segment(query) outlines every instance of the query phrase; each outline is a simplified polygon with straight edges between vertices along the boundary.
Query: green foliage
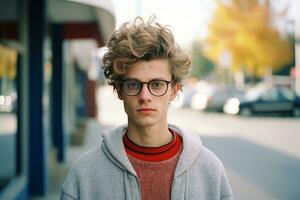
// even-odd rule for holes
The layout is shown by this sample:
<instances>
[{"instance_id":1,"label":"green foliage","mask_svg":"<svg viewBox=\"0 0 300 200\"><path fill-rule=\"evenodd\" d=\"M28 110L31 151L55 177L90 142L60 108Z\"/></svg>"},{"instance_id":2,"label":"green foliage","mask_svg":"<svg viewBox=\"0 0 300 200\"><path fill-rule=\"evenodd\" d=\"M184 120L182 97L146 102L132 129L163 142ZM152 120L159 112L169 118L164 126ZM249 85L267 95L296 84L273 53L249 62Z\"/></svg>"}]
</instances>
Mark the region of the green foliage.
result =
<instances>
[{"instance_id":1,"label":"green foliage","mask_svg":"<svg viewBox=\"0 0 300 200\"><path fill-rule=\"evenodd\" d=\"M191 74L192 76L200 79L205 77L210 73L213 71L214 67L215 67L213 62L208 59L203 53L203 51L201 47L200 42L195 42L193 43L192 52L192 66L193 66Z\"/></svg>"}]
</instances>

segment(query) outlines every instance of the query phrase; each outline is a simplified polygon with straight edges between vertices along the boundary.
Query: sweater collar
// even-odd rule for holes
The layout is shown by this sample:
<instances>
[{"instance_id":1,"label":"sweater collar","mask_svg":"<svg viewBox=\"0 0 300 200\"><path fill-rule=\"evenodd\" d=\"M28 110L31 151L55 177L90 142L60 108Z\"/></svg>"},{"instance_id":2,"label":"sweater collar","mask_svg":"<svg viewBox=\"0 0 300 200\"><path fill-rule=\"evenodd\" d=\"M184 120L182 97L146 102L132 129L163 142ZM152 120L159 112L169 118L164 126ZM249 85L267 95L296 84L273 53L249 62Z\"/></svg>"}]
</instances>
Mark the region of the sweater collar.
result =
<instances>
[{"instance_id":1,"label":"sweater collar","mask_svg":"<svg viewBox=\"0 0 300 200\"><path fill-rule=\"evenodd\" d=\"M108 157L113 162L117 165L125 170L125 169L134 175L137 175L127 156L123 142L123 136L126 132L127 126L124 125L117 128L107 130L103 134L103 141L104 145L102 147L104 150L104 152ZM177 164L175 172L174 177L175 178L181 174L189 168L190 168L197 158L203 147L200 137L196 135L187 132L174 125L169 125L169 128L174 130L181 135L183 142L183 148Z\"/></svg>"}]
</instances>

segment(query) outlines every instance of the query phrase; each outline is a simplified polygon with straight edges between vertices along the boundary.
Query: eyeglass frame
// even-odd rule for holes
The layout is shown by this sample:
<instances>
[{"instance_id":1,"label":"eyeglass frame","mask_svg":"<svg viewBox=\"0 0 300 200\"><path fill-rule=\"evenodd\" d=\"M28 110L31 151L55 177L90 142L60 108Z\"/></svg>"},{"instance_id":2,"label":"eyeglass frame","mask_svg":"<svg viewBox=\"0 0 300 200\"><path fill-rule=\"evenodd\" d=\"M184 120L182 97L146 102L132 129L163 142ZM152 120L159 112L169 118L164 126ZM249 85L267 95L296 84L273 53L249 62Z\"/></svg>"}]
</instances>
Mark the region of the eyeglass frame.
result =
<instances>
[{"instance_id":1,"label":"eyeglass frame","mask_svg":"<svg viewBox=\"0 0 300 200\"><path fill-rule=\"evenodd\" d=\"M134 78L128 78L130 79L126 79L118 81L121 87L121 89L124 93L125 95L130 96L138 96L141 92L145 83L147 86L147 88L150 94L156 97L160 97L166 94L168 90L169 86L169 84L174 82L174 80L166 81L168 80L157 79L153 79L147 82L144 82ZM166 83L167 85L167 86L164 93L160 95L157 95L153 94L153 93L150 88L150 83L154 81L162 81ZM123 85L125 84L123 83L127 81L134 81L138 82L141 86L137 93L133 95L129 94L127 94L125 90Z\"/></svg>"}]
</instances>

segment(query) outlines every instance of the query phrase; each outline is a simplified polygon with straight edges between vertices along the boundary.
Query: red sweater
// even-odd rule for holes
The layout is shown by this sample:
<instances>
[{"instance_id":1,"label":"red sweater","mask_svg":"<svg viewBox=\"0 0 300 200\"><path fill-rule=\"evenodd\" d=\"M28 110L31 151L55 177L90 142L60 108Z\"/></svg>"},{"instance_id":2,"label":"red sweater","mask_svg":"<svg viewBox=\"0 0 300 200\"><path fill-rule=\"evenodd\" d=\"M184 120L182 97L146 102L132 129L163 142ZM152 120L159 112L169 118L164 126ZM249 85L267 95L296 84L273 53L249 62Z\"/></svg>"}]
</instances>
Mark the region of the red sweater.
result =
<instances>
[{"instance_id":1,"label":"red sweater","mask_svg":"<svg viewBox=\"0 0 300 200\"><path fill-rule=\"evenodd\" d=\"M141 199L144 200L156 199L157 200L165 200L170 199L171 190L174 173L176 166L182 147L182 139L178 133L173 133L173 139L170 143L160 147L155 148L149 147L142 147L137 145L130 141L125 133L123 140L128 157L134 168L137 173L139 182L141 189Z\"/></svg>"}]
</instances>

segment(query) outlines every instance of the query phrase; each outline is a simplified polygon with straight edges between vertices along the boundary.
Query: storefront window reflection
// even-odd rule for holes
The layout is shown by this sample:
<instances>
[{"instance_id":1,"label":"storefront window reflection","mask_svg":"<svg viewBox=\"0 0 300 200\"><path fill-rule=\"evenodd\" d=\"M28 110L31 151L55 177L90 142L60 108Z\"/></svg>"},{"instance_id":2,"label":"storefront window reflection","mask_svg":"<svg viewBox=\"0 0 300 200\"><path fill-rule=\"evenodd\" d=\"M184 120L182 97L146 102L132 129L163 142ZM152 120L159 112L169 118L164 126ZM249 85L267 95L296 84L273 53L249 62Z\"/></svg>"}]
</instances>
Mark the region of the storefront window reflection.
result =
<instances>
[{"instance_id":1,"label":"storefront window reflection","mask_svg":"<svg viewBox=\"0 0 300 200\"><path fill-rule=\"evenodd\" d=\"M16 86L17 62L17 51L13 48L0 44L0 164L0 191L16 174L16 144L17 122L17 90Z\"/></svg>"}]
</instances>

